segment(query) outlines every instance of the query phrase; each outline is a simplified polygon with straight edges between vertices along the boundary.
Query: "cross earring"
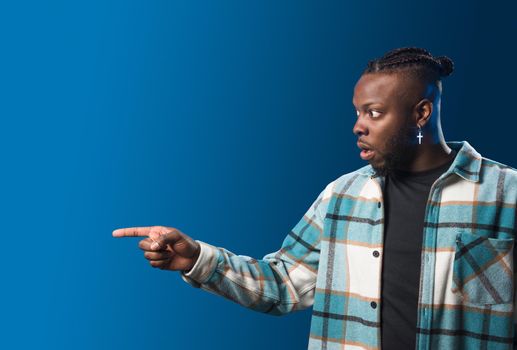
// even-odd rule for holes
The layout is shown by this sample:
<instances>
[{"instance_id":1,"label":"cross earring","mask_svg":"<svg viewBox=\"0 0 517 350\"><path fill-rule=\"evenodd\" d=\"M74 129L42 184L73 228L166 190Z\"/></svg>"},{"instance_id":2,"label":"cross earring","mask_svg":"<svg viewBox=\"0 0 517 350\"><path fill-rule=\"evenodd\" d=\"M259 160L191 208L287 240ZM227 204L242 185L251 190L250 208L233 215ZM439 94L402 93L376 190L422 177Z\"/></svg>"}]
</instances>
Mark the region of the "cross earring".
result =
<instances>
[{"instance_id":1,"label":"cross earring","mask_svg":"<svg viewBox=\"0 0 517 350\"><path fill-rule=\"evenodd\" d=\"M420 125L417 125L419 129L417 137L419 142L420 145L421 143L421 141L423 137L421 130L421 129Z\"/></svg>"}]
</instances>

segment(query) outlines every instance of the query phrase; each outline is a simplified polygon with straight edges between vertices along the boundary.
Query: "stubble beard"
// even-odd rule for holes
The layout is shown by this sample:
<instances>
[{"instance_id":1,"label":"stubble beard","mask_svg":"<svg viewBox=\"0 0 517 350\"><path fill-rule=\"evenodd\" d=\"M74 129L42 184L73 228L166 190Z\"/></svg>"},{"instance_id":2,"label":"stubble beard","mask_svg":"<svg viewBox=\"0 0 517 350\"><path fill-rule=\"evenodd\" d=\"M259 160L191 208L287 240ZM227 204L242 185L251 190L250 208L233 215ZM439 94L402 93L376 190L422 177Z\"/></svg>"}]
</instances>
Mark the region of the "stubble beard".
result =
<instances>
[{"instance_id":1,"label":"stubble beard","mask_svg":"<svg viewBox=\"0 0 517 350\"><path fill-rule=\"evenodd\" d=\"M416 151L415 143L413 139L415 135L412 129L408 124L399 132L388 139L385 145L386 153L379 153L384 162L382 164L378 165L371 164L375 172L379 176L386 176L392 173L397 169L404 169L414 159Z\"/></svg>"}]
</instances>

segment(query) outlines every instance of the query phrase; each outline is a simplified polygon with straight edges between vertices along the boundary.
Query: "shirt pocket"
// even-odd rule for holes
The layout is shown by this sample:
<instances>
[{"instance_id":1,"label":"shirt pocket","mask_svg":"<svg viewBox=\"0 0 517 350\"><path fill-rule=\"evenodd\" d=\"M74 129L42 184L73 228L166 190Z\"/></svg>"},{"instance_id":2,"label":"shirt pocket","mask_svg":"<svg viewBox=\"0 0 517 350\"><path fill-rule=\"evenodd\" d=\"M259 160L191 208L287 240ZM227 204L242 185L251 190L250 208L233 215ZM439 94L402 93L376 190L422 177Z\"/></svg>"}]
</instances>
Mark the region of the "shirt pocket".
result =
<instances>
[{"instance_id":1,"label":"shirt pocket","mask_svg":"<svg viewBox=\"0 0 517 350\"><path fill-rule=\"evenodd\" d=\"M452 292L459 293L465 302L479 304L502 304L511 303L513 299L513 253L514 239L507 239L491 238L463 232L456 235L453 269L453 275Z\"/></svg>"}]
</instances>

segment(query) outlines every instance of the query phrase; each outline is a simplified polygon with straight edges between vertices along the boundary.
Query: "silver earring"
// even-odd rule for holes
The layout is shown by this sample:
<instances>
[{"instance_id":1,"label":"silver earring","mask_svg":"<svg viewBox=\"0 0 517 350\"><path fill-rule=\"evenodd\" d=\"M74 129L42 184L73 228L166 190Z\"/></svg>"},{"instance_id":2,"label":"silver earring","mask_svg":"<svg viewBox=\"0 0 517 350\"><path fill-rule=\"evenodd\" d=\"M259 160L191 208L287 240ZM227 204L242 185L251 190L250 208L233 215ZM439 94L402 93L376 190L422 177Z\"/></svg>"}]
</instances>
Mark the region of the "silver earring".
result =
<instances>
[{"instance_id":1,"label":"silver earring","mask_svg":"<svg viewBox=\"0 0 517 350\"><path fill-rule=\"evenodd\" d=\"M419 144L421 144L421 141L423 137L420 125L417 125L419 129L417 137L418 139Z\"/></svg>"}]
</instances>

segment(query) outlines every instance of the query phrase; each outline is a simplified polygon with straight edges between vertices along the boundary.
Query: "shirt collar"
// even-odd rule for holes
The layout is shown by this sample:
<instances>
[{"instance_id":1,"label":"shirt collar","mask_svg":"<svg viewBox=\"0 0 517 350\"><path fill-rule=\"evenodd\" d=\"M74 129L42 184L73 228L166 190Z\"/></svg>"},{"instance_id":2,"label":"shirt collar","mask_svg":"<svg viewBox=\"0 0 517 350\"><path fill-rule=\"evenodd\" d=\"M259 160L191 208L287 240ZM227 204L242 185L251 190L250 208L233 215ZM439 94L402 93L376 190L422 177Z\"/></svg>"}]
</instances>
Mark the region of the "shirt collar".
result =
<instances>
[{"instance_id":1,"label":"shirt collar","mask_svg":"<svg viewBox=\"0 0 517 350\"><path fill-rule=\"evenodd\" d=\"M455 173L466 180L474 182L478 182L481 167L482 157L467 141L448 141L446 143L449 147L457 152L457 153L453 162L449 168L442 176L447 176L450 174ZM372 176L375 175L375 171L372 166L369 164L357 170L360 175Z\"/></svg>"}]
</instances>

